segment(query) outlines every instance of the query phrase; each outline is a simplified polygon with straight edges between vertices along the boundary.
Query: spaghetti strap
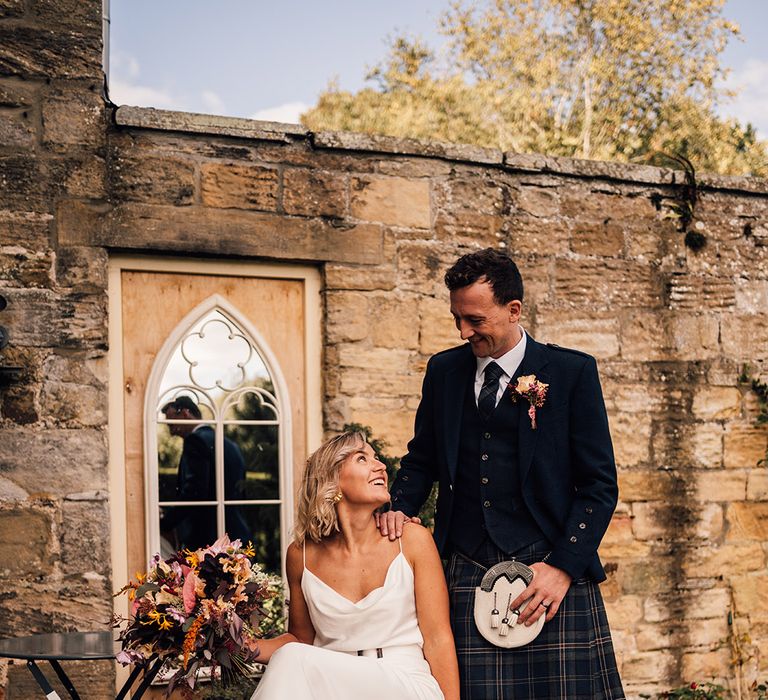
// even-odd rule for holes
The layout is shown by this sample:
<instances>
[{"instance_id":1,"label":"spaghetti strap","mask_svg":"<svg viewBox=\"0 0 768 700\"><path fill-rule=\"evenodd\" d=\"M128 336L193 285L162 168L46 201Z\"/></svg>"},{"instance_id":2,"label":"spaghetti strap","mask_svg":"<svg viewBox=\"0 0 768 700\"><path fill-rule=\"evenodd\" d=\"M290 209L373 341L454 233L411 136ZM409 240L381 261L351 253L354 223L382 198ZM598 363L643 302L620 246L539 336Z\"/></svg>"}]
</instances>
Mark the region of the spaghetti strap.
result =
<instances>
[{"instance_id":1,"label":"spaghetti strap","mask_svg":"<svg viewBox=\"0 0 768 700\"><path fill-rule=\"evenodd\" d=\"M400 552L402 555L403 551L402 540L402 536L397 538L400 548Z\"/></svg>"},{"instance_id":2,"label":"spaghetti strap","mask_svg":"<svg viewBox=\"0 0 768 700\"><path fill-rule=\"evenodd\" d=\"M306 541L305 539L302 543L303 563L303 568L306 569Z\"/></svg>"}]
</instances>

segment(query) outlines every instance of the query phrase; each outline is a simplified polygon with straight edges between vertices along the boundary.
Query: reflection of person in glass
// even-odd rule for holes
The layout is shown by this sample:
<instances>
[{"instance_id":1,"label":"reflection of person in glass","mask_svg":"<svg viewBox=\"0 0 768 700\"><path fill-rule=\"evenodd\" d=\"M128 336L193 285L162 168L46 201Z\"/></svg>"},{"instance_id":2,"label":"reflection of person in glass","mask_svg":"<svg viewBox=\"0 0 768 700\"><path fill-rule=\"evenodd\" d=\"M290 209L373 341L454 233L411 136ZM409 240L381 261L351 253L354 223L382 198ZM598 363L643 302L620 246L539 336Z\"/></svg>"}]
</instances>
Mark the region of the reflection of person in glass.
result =
<instances>
[{"instance_id":1,"label":"reflection of person in glass","mask_svg":"<svg viewBox=\"0 0 768 700\"><path fill-rule=\"evenodd\" d=\"M181 501L216 501L215 450L215 431L211 425L190 423L169 423L169 432L173 435L183 438L183 447L178 469L175 499ZM216 508L212 506L187 506L165 507L161 516L160 530L165 533L175 530L176 545L194 550L209 545L217 539ZM224 476L225 500L241 499L245 473L244 461L240 450L234 442L225 437L224 442ZM201 420L202 414L196 403L189 396L181 396L161 407L162 412L168 420ZM226 506L225 527L231 539L240 539L246 542L250 539L250 533L238 506Z\"/></svg>"}]
</instances>

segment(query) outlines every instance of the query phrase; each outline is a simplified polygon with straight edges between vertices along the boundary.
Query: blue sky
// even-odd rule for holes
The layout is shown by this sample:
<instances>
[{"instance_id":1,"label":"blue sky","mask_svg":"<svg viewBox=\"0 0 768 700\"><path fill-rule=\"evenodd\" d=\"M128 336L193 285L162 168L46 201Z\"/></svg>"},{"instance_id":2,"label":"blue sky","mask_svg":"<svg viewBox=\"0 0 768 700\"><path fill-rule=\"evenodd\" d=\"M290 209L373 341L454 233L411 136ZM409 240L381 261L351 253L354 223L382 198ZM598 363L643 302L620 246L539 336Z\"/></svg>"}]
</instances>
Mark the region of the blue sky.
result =
<instances>
[{"instance_id":1,"label":"blue sky","mask_svg":"<svg viewBox=\"0 0 768 700\"><path fill-rule=\"evenodd\" d=\"M449 0L336 0L324 2L305 0L224 0L213 4L208 0L110 0L110 96L115 103L280 121L297 121L299 113L314 103L318 94L335 78L343 89L356 90L363 86L366 67L377 64L387 53L386 37L401 32L422 36L433 47L442 43L435 27ZM732 70L729 86L742 88L738 97L720 111L754 124L763 138L768 138L768 43L764 35L768 22L768 3L764 0L726 0L724 15L741 25L743 41L733 41L722 55L723 64Z\"/></svg>"}]
</instances>

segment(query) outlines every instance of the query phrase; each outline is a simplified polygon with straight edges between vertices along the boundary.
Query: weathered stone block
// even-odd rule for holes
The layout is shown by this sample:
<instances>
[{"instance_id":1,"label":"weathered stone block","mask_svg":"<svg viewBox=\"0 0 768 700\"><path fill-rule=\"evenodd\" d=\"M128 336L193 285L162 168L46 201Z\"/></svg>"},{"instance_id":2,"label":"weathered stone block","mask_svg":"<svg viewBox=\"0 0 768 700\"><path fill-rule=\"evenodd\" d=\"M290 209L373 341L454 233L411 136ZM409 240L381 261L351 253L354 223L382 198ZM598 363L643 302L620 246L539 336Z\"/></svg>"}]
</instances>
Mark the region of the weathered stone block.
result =
<instances>
[{"instance_id":1,"label":"weathered stone block","mask_svg":"<svg viewBox=\"0 0 768 700\"><path fill-rule=\"evenodd\" d=\"M369 325L369 311L368 296L359 292L330 292L326 293L327 329L328 342L333 343L362 340L368 336L370 330Z\"/></svg>"},{"instance_id":2,"label":"weathered stone block","mask_svg":"<svg viewBox=\"0 0 768 700\"><path fill-rule=\"evenodd\" d=\"M66 79L87 78L100 80L102 68L102 46L101 33L87 34L76 32L63 32L22 25L0 25L0 75L11 75L29 78L52 79L62 78Z\"/></svg>"},{"instance_id":3,"label":"weathered stone block","mask_svg":"<svg viewBox=\"0 0 768 700\"><path fill-rule=\"evenodd\" d=\"M58 496L95 489L107 490L107 449L104 431L97 429L75 429L71 430L53 429L38 430L31 428L5 426L0 443L0 475L6 477L31 494Z\"/></svg>"},{"instance_id":4,"label":"weathered stone block","mask_svg":"<svg viewBox=\"0 0 768 700\"><path fill-rule=\"evenodd\" d=\"M725 427L717 423L706 423L694 426L693 438L692 455L694 459L694 465L698 467L713 468L721 468L723 465L723 439L725 432Z\"/></svg>"},{"instance_id":5,"label":"weathered stone block","mask_svg":"<svg viewBox=\"0 0 768 700\"><path fill-rule=\"evenodd\" d=\"M100 500L65 500L62 506L61 547L61 563L64 574L81 574L89 571L108 576L110 569L110 541L108 535L110 524L110 516L105 494Z\"/></svg>"},{"instance_id":6,"label":"weathered stone block","mask_svg":"<svg viewBox=\"0 0 768 700\"><path fill-rule=\"evenodd\" d=\"M637 558L642 558L650 555L651 547L648 543L636 540L632 531L632 519L627 513L615 513L605 536L599 547L599 553L603 561L618 559Z\"/></svg>"},{"instance_id":7,"label":"weathered stone block","mask_svg":"<svg viewBox=\"0 0 768 700\"><path fill-rule=\"evenodd\" d=\"M31 148L36 138L36 132L35 127L29 112L25 110L2 111L0 114L0 142L4 147L11 148Z\"/></svg>"},{"instance_id":8,"label":"weathered stone block","mask_svg":"<svg viewBox=\"0 0 768 700\"><path fill-rule=\"evenodd\" d=\"M343 367L355 367L376 372L405 372L408 367L409 351L395 348L363 348L356 344L348 344L339 347L339 365Z\"/></svg>"},{"instance_id":9,"label":"weathered stone block","mask_svg":"<svg viewBox=\"0 0 768 700\"><path fill-rule=\"evenodd\" d=\"M667 287L669 306L674 309L689 309L698 310L703 308L726 309L732 308L736 304L734 280L730 277L715 277L711 275L696 275L684 273L676 273L671 275Z\"/></svg>"},{"instance_id":10,"label":"weathered stone block","mask_svg":"<svg viewBox=\"0 0 768 700\"><path fill-rule=\"evenodd\" d=\"M15 286L32 287L50 287L52 283L53 252L47 249L37 252L33 252L26 248L14 246L0 246L0 279L6 284L11 284Z\"/></svg>"},{"instance_id":11,"label":"weathered stone block","mask_svg":"<svg viewBox=\"0 0 768 700\"><path fill-rule=\"evenodd\" d=\"M748 362L759 356L768 345L768 314L724 314L720 323L723 354L733 360Z\"/></svg>"},{"instance_id":12,"label":"weathered stone block","mask_svg":"<svg viewBox=\"0 0 768 700\"><path fill-rule=\"evenodd\" d=\"M712 540L717 538L721 535L723 528L723 508L718 504L710 503L692 509L690 526L684 530L680 529L680 523L670 516L673 510L679 510L679 507L666 503L652 502L632 504L633 523L632 527L635 537L640 540L676 540L682 538L687 539L693 537Z\"/></svg>"},{"instance_id":13,"label":"weathered stone block","mask_svg":"<svg viewBox=\"0 0 768 700\"><path fill-rule=\"evenodd\" d=\"M742 614L753 615L768 615L768 596L765 595L765 591L768 590L768 574L763 573L761 574L752 574L739 577L732 581L732 588L737 610Z\"/></svg>"},{"instance_id":14,"label":"weathered stone block","mask_svg":"<svg viewBox=\"0 0 768 700\"><path fill-rule=\"evenodd\" d=\"M419 331L417 311L418 301L415 297L391 296L384 296L378 295L369 297L369 307L371 315L375 320L371 326L371 339L374 346L385 348L417 349L419 345Z\"/></svg>"},{"instance_id":15,"label":"weathered stone block","mask_svg":"<svg viewBox=\"0 0 768 700\"><path fill-rule=\"evenodd\" d=\"M74 146L86 146L97 148L106 141L105 105L100 93L100 83L93 83L88 91L82 88L58 92L45 97L42 103L43 144L55 148Z\"/></svg>"},{"instance_id":16,"label":"weathered stone block","mask_svg":"<svg viewBox=\"0 0 768 700\"><path fill-rule=\"evenodd\" d=\"M581 220L601 220L610 219L618 221L636 221L640 219L647 219L649 224L655 221L658 216L650 196L650 192L645 191L632 193L615 190L611 192L598 191L594 188L588 192L583 186L563 188L561 195L561 212L565 216Z\"/></svg>"},{"instance_id":17,"label":"weathered stone block","mask_svg":"<svg viewBox=\"0 0 768 700\"><path fill-rule=\"evenodd\" d=\"M562 304L569 306L583 306L594 310L607 309L614 310L618 307L650 307L657 306L661 298L661 280L650 265L633 263L619 259L609 259L578 258L556 260L555 264L553 285L556 299Z\"/></svg>"},{"instance_id":18,"label":"weathered stone block","mask_svg":"<svg viewBox=\"0 0 768 700\"><path fill-rule=\"evenodd\" d=\"M419 336L419 351L424 355L431 355L461 343L460 337L452 317L449 311L449 301L446 293L445 298L422 297L418 304L420 321Z\"/></svg>"},{"instance_id":19,"label":"weathered stone block","mask_svg":"<svg viewBox=\"0 0 768 700\"><path fill-rule=\"evenodd\" d=\"M612 633L614 629L632 629L642 618L642 599L638 596L625 595L620 597L615 601L606 605L607 612Z\"/></svg>"},{"instance_id":20,"label":"weathered stone block","mask_svg":"<svg viewBox=\"0 0 768 700\"><path fill-rule=\"evenodd\" d=\"M668 344L665 338L664 328L665 318L663 314L646 312L634 309L629 313L617 314L620 321L620 349L622 359L634 361L656 361L668 358Z\"/></svg>"},{"instance_id":21,"label":"weathered stone block","mask_svg":"<svg viewBox=\"0 0 768 700\"><path fill-rule=\"evenodd\" d=\"M349 402L351 420L371 427L374 435L386 441L389 454L396 456L402 456L406 451L406 446L413 434L413 418L414 412L405 409L403 400L398 398L384 399L370 399L366 397L353 397Z\"/></svg>"},{"instance_id":22,"label":"weathered stone block","mask_svg":"<svg viewBox=\"0 0 768 700\"><path fill-rule=\"evenodd\" d=\"M396 271L393 267L385 266L361 266L339 265L328 263L325 267L325 285L328 290L334 290L351 289L364 291L377 290L392 290L395 286Z\"/></svg>"},{"instance_id":23,"label":"weathered stone block","mask_svg":"<svg viewBox=\"0 0 768 700\"><path fill-rule=\"evenodd\" d=\"M761 545L756 542L748 542L742 543L730 542L724 545L708 547L698 547L689 552L681 566L686 577L699 577L703 575L725 575L728 580L732 580L748 572L764 570L766 563L766 556Z\"/></svg>"},{"instance_id":24,"label":"weathered stone block","mask_svg":"<svg viewBox=\"0 0 768 700\"><path fill-rule=\"evenodd\" d=\"M509 252L521 268L527 295L529 291L527 286L531 277L520 263L520 258L528 256L544 256L548 258L568 254L571 230L568 224L560 219L540 219L524 213L515 213L505 220L504 232Z\"/></svg>"},{"instance_id":25,"label":"weathered stone block","mask_svg":"<svg viewBox=\"0 0 768 700\"><path fill-rule=\"evenodd\" d=\"M746 472L739 470L707 470L696 474L696 485L698 498L702 501L724 502L745 500L746 496Z\"/></svg>"},{"instance_id":26,"label":"weathered stone block","mask_svg":"<svg viewBox=\"0 0 768 700\"><path fill-rule=\"evenodd\" d=\"M25 4L23 0L0 0L0 18L19 16L23 15L25 10Z\"/></svg>"},{"instance_id":27,"label":"weathered stone block","mask_svg":"<svg viewBox=\"0 0 768 700\"><path fill-rule=\"evenodd\" d=\"M622 413L612 413L609 418L610 429L617 465L624 467L648 463L650 455L651 419L649 415Z\"/></svg>"},{"instance_id":28,"label":"weathered stone block","mask_svg":"<svg viewBox=\"0 0 768 700\"><path fill-rule=\"evenodd\" d=\"M730 675L729 670L732 664L730 649L723 648L707 651L696 651L683 654L681 666L681 676L686 679L704 679L725 686Z\"/></svg>"},{"instance_id":29,"label":"weathered stone block","mask_svg":"<svg viewBox=\"0 0 768 700\"><path fill-rule=\"evenodd\" d=\"M724 438L724 466L728 468L750 468L756 466L759 461L764 458L768 441L768 426L760 426L731 424L727 426Z\"/></svg>"},{"instance_id":30,"label":"weathered stone block","mask_svg":"<svg viewBox=\"0 0 768 700\"><path fill-rule=\"evenodd\" d=\"M623 227L607 219L601 222L575 223L571 241L571 248L576 254L604 257L618 257L624 253L624 234Z\"/></svg>"},{"instance_id":31,"label":"weathered stone block","mask_svg":"<svg viewBox=\"0 0 768 700\"><path fill-rule=\"evenodd\" d=\"M715 357L719 350L720 330L717 316L710 314L687 314L681 313L675 314L670 321L671 356L684 360L699 360Z\"/></svg>"},{"instance_id":32,"label":"weathered stone block","mask_svg":"<svg viewBox=\"0 0 768 700\"><path fill-rule=\"evenodd\" d=\"M300 169L292 168L284 170L283 177L283 209L288 214L315 216L344 217L347 211L348 189L348 181L346 177L337 174L309 169Z\"/></svg>"},{"instance_id":33,"label":"weathered stone block","mask_svg":"<svg viewBox=\"0 0 768 700\"><path fill-rule=\"evenodd\" d=\"M106 250L102 248L86 246L61 246L57 250L55 270L56 274L56 280L59 286L75 288L84 291L104 290L107 286L107 277L108 255Z\"/></svg>"},{"instance_id":34,"label":"weathered stone block","mask_svg":"<svg viewBox=\"0 0 768 700\"><path fill-rule=\"evenodd\" d=\"M102 225L85 229L80 222L83 205L73 206L74 202L61 202L58 208L58 224L59 242L63 245L96 245L134 250L213 254L217 255L258 257L343 263L379 264L383 256L383 234L379 226L364 224L338 228L323 220L281 216L262 212L200 207L181 207L140 204L123 204L110 213ZM95 207L94 216L103 216Z\"/></svg>"},{"instance_id":35,"label":"weathered stone block","mask_svg":"<svg viewBox=\"0 0 768 700\"><path fill-rule=\"evenodd\" d=\"M449 241L453 244L476 247L498 247L500 242L504 238L509 227L509 222L502 216L463 211L453 212L438 211L432 229L424 229L424 237L429 239L435 236L442 241ZM409 230L406 235L410 238L415 238Z\"/></svg>"},{"instance_id":36,"label":"weathered stone block","mask_svg":"<svg viewBox=\"0 0 768 700\"><path fill-rule=\"evenodd\" d=\"M746 314L759 314L764 312L768 307L768 280L742 277L737 277L735 281L735 301L737 310L741 313Z\"/></svg>"},{"instance_id":37,"label":"weathered stone block","mask_svg":"<svg viewBox=\"0 0 768 700\"><path fill-rule=\"evenodd\" d=\"M618 476L620 498L626 502L661 500L668 498L672 494L684 491L686 480L681 473L667 470L649 469L620 469Z\"/></svg>"},{"instance_id":38,"label":"weathered stone block","mask_svg":"<svg viewBox=\"0 0 768 700\"><path fill-rule=\"evenodd\" d=\"M726 619L730 604L730 591L725 588L708 589L683 592L678 591L657 597L646 598L643 605L643 617L649 624L671 620L690 619L694 620L720 618Z\"/></svg>"},{"instance_id":39,"label":"weathered stone block","mask_svg":"<svg viewBox=\"0 0 768 700\"><path fill-rule=\"evenodd\" d=\"M410 180L402 178L357 177L351 180L351 195L350 210L353 217L361 220L408 228L427 228L431 225L430 202L430 186L427 180Z\"/></svg>"},{"instance_id":40,"label":"weathered stone block","mask_svg":"<svg viewBox=\"0 0 768 700\"><path fill-rule=\"evenodd\" d=\"M403 242L398 244L397 250L398 256L397 287L400 291L415 292L428 296L439 298L445 294L446 290L443 280L445 272L465 250L459 251L443 246L438 246L429 242Z\"/></svg>"},{"instance_id":41,"label":"weathered stone block","mask_svg":"<svg viewBox=\"0 0 768 700\"><path fill-rule=\"evenodd\" d=\"M560 196L557 188L545 187L537 187L529 185L524 185L518 191L514 201L516 208L535 217L557 217L560 211ZM466 201L472 201L470 197Z\"/></svg>"},{"instance_id":42,"label":"weathered stone block","mask_svg":"<svg viewBox=\"0 0 768 700\"><path fill-rule=\"evenodd\" d=\"M537 321L541 329L538 333L538 342L554 342L563 347L573 348L590 354L600 359L614 357L619 353L619 322L614 316L597 313L585 314L580 318L572 312L542 310L537 315Z\"/></svg>"},{"instance_id":43,"label":"weathered stone block","mask_svg":"<svg viewBox=\"0 0 768 700\"><path fill-rule=\"evenodd\" d=\"M747 496L748 500L764 501L768 501L768 471L764 469L750 471L748 475L747 490Z\"/></svg>"},{"instance_id":44,"label":"weathered stone block","mask_svg":"<svg viewBox=\"0 0 768 700\"><path fill-rule=\"evenodd\" d=\"M631 678L634 683L651 682L658 683L660 679L667 679L672 675L676 666L675 655L668 651L660 651L650 652L646 651L633 654L625 659L621 670L624 677Z\"/></svg>"},{"instance_id":45,"label":"weathered stone block","mask_svg":"<svg viewBox=\"0 0 768 700\"><path fill-rule=\"evenodd\" d=\"M201 166L201 189L202 203L207 206L222 208L249 209L267 211L276 211L279 183L279 172L273 168L220 163L207 163Z\"/></svg>"},{"instance_id":46,"label":"weathered stone block","mask_svg":"<svg viewBox=\"0 0 768 700\"><path fill-rule=\"evenodd\" d=\"M0 578L7 579L28 576L44 576L49 574L52 537L52 522L51 513L39 508L22 508L17 506L9 509L0 509Z\"/></svg>"},{"instance_id":47,"label":"weathered stone block","mask_svg":"<svg viewBox=\"0 0 768 700\"><path fill-rule=\"evenodd\" d=\"M448 212L467 212L494 216L509 213L511 196L510 188L495 178L464 171L459 175L436 182L434 192L435 205L438 210Z\"/></svg>"},{"instance_id":48,"label":"weathered stone block","mask_svg":"<svg viewBox=\"0 0 768 700\"><path fill-rule=\"evenodd\" d=\"M340 392L350 397L363 396L368 396L384 398L397 397L410 397L419 393L421 388L422 377L415 373L388 373L384 374L372 371L346 368L341 375L341 381Z\"/></svg>"},{"instance_id":49,"label":"weathered stone block","mask_svg":"<svg viewBox=\"0 0 768 700\"><path fill-rule=\"evenodd\" d=\"M21 211L0 210L0 245L18 247L39 253L49 248L49 225L53 218L51 214Z\"/></svg>"},{"instance_id":50,"label":"weathered stone block","mask_svg":"<svg viewBox=\"0 0 768 700\"><path fill-rule=\"evenodd\" d=\"M66 27L78 32L100 36L102 31L102 10L98 3L91 0L33 0L30 4L30 15L41 22L48 25L57 30L62 27Z\"/></svg>"},{"instance_id":51,"label":"weathered stone block","mask_svg":"<svg viewBox=\"0 0 768 700\"><path fill-rule=\"evenodd\" d=\"M153 157L138 153L117 152L109 164L108 174L111 191L116 199L123 201L133 201L167 203L178 206L192 204L194 196L195 167L192 162L180 158L168 157Z\"/></svg>"},{"instance_id":52,"label":"weathered stone block","mask_svg":"<svg viewBox=\"0 0 768 700\"><path fill-rule=\"evenodd\" d=\"M741 393L736 387L725 387L707 386L697 389L693 402L693 412L699 419L710 420L720 420L738 417L741 412Z\"/></svg>"},{"instance_id":53,"label":"weathered stone block","mask_svg":"<svg viewBox=\"0 0 768 700\"><path fill-rule=\"evenodd\" d=\"M727 539L739 541L749 540L768 541L768 502L734 502L727 506L727 514L728 530Z\"/></svg>"}]
</instances>

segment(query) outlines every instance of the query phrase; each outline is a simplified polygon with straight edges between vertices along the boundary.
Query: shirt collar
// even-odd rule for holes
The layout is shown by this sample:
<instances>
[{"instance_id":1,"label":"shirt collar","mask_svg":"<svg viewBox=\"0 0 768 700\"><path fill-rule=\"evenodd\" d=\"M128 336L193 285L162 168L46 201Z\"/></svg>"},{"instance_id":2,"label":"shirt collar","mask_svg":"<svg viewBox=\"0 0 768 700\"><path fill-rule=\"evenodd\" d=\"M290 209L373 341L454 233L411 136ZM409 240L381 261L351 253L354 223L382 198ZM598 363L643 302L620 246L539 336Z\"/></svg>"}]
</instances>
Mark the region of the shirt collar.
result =
<instances>
[{"instance_id":1,"label":"shirt collar","mask_svg":"<svg viewBox=\"0 0 768 700\"><path fill-rule=\"evenodd\" d=\"M499 358L486 357L480 358L476 358L477 366L476 376L482 376L486 367L490 362L494 361L500 366L507 376L511 379L521 364L524 358L527 342L527 334L521 326L520 328L522 336L516 345Z\"/></svg>"}]
</instances>

